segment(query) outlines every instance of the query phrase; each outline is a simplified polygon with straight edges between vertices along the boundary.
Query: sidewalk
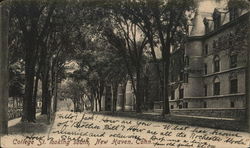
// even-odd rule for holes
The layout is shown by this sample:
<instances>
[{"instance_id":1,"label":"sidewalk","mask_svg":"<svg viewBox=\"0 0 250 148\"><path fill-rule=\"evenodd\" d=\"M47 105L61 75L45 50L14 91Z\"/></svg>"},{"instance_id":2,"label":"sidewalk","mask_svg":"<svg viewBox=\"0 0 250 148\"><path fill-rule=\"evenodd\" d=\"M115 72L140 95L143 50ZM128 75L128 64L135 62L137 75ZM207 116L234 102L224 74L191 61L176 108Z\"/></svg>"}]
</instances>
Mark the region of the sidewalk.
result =
<instances>
[{"instance_id":1,"label":"sidewalk","mask_svg":"<svg viewBox=\"0 0 250 148\"><path fill-rule=\"evenodd\" d=\"M197 116L183 115L179 115L175 114L172 116L185 117L195 118L206 119L219 120L223 120L236 121L236 119L230 118L225 118L211 117L201 116ZM162 113L152 112L146 112L141 114L155 115L156 115L160 116L161 114Z\"/></svg>"},{"instance_id":2,"label":"sidewalk","mask_svg":"<svg viewBox=\"0 0 250 148\"><path fill-rule=\"evenodd\" d=\"M167 115L164 117L160 115L162 114L155 112L146 112L142 113L130 112L115 112L113 115L112 112L103 112L105 111L98 113L97 111L96 114L103 114L111 116L118 116L126 118L133 118L151 121L164 122L176 124L185 125L195 126L220 129L226 130L237 131L247 131L247 126L246 121L242 121L229 118L222 118L208 117L196 116L176 115Z\"/></svg>"},{"instance_id":3,"label":"sidewalk","mask_svg":"<svg viewBox=\"0 0 250 148\"><path fill-rule=\"evenodd\" d=\"M49 129L50 125L47 122L47 116L45 115L41 115L41 113L37 113L36 115L37 121L36 119L36 123L22 122L21 123L21 118L19 118L13 119L8 121L8 133L11 134L16 134L33 133L46 133Z\"/></svg>"}]
</instances>

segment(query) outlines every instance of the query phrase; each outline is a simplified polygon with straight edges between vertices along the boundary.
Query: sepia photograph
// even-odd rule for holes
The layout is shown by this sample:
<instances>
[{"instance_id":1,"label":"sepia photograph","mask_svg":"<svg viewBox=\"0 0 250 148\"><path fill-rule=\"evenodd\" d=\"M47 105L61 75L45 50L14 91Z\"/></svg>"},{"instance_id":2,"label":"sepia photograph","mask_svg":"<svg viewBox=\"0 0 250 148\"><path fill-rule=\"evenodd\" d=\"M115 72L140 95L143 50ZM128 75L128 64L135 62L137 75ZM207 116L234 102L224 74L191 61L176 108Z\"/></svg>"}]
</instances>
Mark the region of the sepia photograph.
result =
<instances>
[{"instance_id":1,"label":"sepia photograph","mask_svg":"<svg viewBox=\"0 0 250 148\"><path fill-rule=\"evenodd\" d=\"M72 148L76 147L103 148L250 148L250 10L250 0L0 0L0 148Z\"/></svg>"}]
</instances>

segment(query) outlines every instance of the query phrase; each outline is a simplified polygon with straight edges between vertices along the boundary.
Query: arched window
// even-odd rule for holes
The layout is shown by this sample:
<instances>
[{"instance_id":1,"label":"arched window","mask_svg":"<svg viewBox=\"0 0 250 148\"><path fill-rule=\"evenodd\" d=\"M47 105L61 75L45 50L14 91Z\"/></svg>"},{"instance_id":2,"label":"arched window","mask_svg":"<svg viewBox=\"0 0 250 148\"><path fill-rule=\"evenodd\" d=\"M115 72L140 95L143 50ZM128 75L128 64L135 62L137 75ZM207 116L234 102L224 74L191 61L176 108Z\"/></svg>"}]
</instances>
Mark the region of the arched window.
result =
<instances>
[{"instance_id":1,"label":"arched window","mask_svg":"<svg viewBox=\"0 0 250 148\"><path fill-rule=\"evenodd\" d=\"M220 95L220 81L218 77L215 77L214 80L214 95Z\"/></svg>"},{"instance_id":2,"label":"arched window","mask_svg":"<svg viewBox=\"0 0 250 148\"><path fill-rule=\"evenodd\" d=\"M233 94L238 92L238 83L237 74L236 73L232 73L229 78L230 82L230 93Z\"/></svg>"},{"instance_id":3,"label":"arched window","mask_svg":"<svg viewBox=\"0 0 250 148\"><path fill-rule=\"evenodd\" d=\"M219 56L215 56L214 59L214 63L213 61L214 65L214 72L219 72L220 70L220 60Z\"/></svg>"}]
</instances>

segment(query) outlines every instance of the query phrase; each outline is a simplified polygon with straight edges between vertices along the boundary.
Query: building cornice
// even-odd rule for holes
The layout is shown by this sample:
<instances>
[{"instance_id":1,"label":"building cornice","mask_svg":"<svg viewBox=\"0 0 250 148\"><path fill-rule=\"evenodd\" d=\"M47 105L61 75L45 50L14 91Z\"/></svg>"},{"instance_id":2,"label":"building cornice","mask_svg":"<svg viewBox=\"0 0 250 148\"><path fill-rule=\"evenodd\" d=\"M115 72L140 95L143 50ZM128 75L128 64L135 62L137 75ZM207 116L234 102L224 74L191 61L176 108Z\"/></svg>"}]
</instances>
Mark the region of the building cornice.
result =
<instances>
[{"instance_id":1,"label":"building cornice","mask_svg":"<svg viewBox=\"0 0 250 148\"><path fill-rule=\"evenodd\" d=\"M239 23L240 20L240 22L244 21L248 21L248 18L250 14L250 12L248 12L239 17L235 19L230 21L227 23L221 26L217 29L210 32L204 35L200 36L191 36L187 38L187 42L188 41L204 40L211 37L212 36L216 35L220 33L226 29L234 25Z\"/></svg>"}]
</instances>

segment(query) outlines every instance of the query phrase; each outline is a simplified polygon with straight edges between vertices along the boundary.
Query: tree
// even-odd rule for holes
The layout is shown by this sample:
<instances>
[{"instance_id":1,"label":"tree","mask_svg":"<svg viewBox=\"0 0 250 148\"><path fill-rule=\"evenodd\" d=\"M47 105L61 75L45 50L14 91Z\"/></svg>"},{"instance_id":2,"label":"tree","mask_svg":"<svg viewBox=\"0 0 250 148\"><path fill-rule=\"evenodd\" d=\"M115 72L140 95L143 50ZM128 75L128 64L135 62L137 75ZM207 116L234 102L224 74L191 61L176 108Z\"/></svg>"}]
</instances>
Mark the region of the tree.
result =
<instances>
[{"instance_id":1,"label":"tree","mask_svg":"<svg viewBox=\"0 0 250 148\"><path fill-rule=\"evenodd\" d=\"M129 75L132 82L133 90L135 94L136 98L136 110L137 112L141 112L142 93L142 87L141 83L142 81L141 77L142 71L142 64L144 51L147 43L147 37L143 36L141 32L137 26L135 22L134 22L129 19L131 16L129 9L125 6L131 3L127 1L117 1L119 2L112 3L112 2L107 4L108 9L106 10L108 15L108 19L112 22L110 26L106 25L108 27L104 27L103 35L109 43L110 44L122 53L125 62L127 66L128 74Z\"/></svg>"},{"instance_id":2,"label":"tree","mask_svg":"<svg viewBox=\"0 0 250 148\"><path fill-rule=\"evenodd\" d=\"M169 107L168 96L168 90L170 59L170 52L172 47L179 47L183 45L186 34L187 36L186 29L188 24L188 20L191 14L195 7L195 4L193 0L176 1L172 0L169 1L159 0L156 1L149 0L145 1L132 2L135 4L131 4L130 11L133 16L131 18L138 26L142 31L147 38L148 38L149 46L151 49L151 53L154 60L157 64L158 74L160 78L162 87L163 97L164 102L163 109L163 115L170 113ZM156 60L155 49L156 46L160 46L161 53L162 59L162 64L163 74L160 74L160 63Z\"/></svg>"},{"instance_id":3,"label":"tree","mask_svg":"<svg viewBox=\"0 0 250 148\"><path fill-rule=\"evenodd\" d=\"M60 93L62 94L61 97L66 98L68 98L72 100L74 104L74 112L78 112L83 111L83 109L85 105L87 100L84 100L85 91L84 90L84 83L82 82L67 81L64 86L63 86L61 91Z\"/></svg>"},{"instance_id":4,"label":"tree","mask_svg":"<svg viewBox=\"0 0 250 148\"><path fill-rule=\"evenodd\" d=\"M17 63L10 65L9 70L10 71L9 74L9 96L12 97L23 97L24 93L23 95L24 89L24 79L22 73L22 69L21 64L23 63L19 62L21 63Z\"/></svg>"},{"instance_id":5,"label":"tree","mask_svg":"<svg viewBox=\"0 0 250 148\"><path fill-rule=\"evenodd\" d=\"M1 66L0 73L0 92L1 90L0 97L0 102L1 100L0 109L0 135L7 134L8 132L8 71L8 27L8 21L6 21L9 17L6 7L6 4L1 3L0 6L1 15L0 16L0 34L1 38L0 43L0 53L1 51L0 58L0 68Z\"/></svg>"},{"instance_id":6,"label":"tree","mask_svg":"<svg viewBox=\"0 0 250 148\"><path fill-rule=\"evenodd\" d=\"M93 109L101 111L101 100L104 94L104 90L107 85L112 85L113 90L113 100L115 100L116 93L118 85L125 76L126 78L126 68L120 52L107 43L100 35L102 35L96 31L97 26L86 26L85 30L89 30L84 33L85 39L83 39L84 46L82 51L76 54L76 61L79 65L79 69L75 70L71 76L75 82L85 81L85 85L86 95L91 99L89 99L92 104ZM94 107L94 101L96 102Z\"/></svg>"},{"instance_id":7,"label":"tree","mask_svg":"<svg viewBox=\"0 0 250 148\"><path fill-rule=\"evenodd\" d=\"M72 2L60 1L27 1L23 2L17 1L12 1L10 4L11 23L14 24L12 30L14 30L10 43L14 49L22 49L20 52L25 63L25 77L26 82L25 87L25 95L23 112L23 120L33 121L35 120L36 100L36 95L39 78L42 82L42 95L43 101L42 114L47 114L50 102L51 95L56 95L58 74L63 68L65 61L72 57L68 54L75 52L81 44L77 42L79 38L79 29L82 25L82 21L81 16L77 15L82 9L77 2Z\"/></svg>"},{"instance_id":8,"label":"tree","mask_svg":"<svg viewBox=\"0 0 250 148\"><path fill-rule=\"evenodd\" d=\"M35 1L26 1L24 6L24 2L16 1L12 1L10 7L10 14L12 18L11 21L16 21L18 25L16 29L20 30L22 41L21 40L22 46L24 50L25 72L25 91L23 103L23 115L22 120L32 121L36 120L34 119L35 109L34 110L35 104L33 96L34 90L34 84L35 68L37 61L39 45L48 30L47 26L51 16L53 12L54 6L50 5L52 7L46 7L48 3L45 2L43 3ZM41 17L42 18L46 18L46 21L42 21Z\"/></svg>"}]
</instances>

